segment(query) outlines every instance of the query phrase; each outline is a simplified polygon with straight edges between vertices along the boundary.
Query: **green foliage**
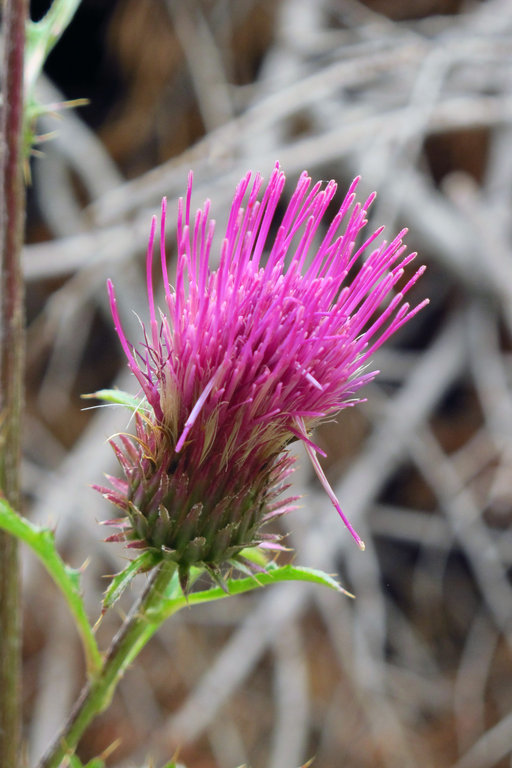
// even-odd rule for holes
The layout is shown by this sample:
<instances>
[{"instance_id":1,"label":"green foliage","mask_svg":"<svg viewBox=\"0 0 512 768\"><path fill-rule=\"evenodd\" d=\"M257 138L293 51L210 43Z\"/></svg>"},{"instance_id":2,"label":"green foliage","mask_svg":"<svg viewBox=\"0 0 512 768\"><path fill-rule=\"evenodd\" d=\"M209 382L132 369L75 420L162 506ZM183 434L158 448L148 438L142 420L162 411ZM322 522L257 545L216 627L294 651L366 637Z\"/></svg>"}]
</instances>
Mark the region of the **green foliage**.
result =
<instances>
[{"instance_id":1,"label":"green foliage","mask_svg":"<svg viewBox=\"0 0 512 768\"><path fill-rule=\"evenodd\" d=\"M319 570L291 565L279 566L270 561L264 571L244 578L231 577L225 579L225 589L218 586L184 595L175 576L169 585L168 589L159 606L151 609L148 613L148 618L152 623L160 625L163 621L184 607L210 602L231 596L245 593L261 587L284 582L299 581L319 584L330 588L349 597L354 596L342 588L333 577ZM198 571L201 569L192 569Z\"/></svg>"},{"instance_id":2,"label":"green foliage","mask_svg":"<svg viewBox=\"0 0 512 768\"><path fill-rule=\"evenodd\" d=\"M184 764L180 762L176 762L173 758L172 760L161 767L162 768L187 768ZM312 758L299 768L310 768L314 762L314 758ZM152 762L146 768L156 768ZM238 766L238 768L249 768L246 764ZM97 768L89 764L83 768ZM79 764L77 764L77 768L80 768ZM73 764L70 768L74 768Z\"/></svg>"},{"instance_id":3,"label":"green foliage","mask_svg":"<svg viewBox=\"0 0 512 768\"><path fill-rule=\"evenodd\" d=\"M71 568L62 559L56 549L54 532L49 529L36 526L14 512L4 499L0 499L0 527L30 546L41 561L63 594L74 617L82 640L89 674L93 675L100 670L102 662L100 653L87 617L80 591L80 570ZM230 577L225 579L223 587L217 586L184 595L176 572L159 604L152 609L148 617L152 626L151 635L164 620L185 606L209 602L244 593L265 586L287 581L303 581L323 585L350 596L333 577L318 570L290 565L279 566L272 562L266 563L260 554L253 550L243 553L255 562L261 570L256 574L242 578ZM115 604L135 576L156 566L161 559L155 554L148 550L131 561L124 570L115 575L105 594L103 612ZM205 571L200 568L191 568L189 580L189 589Z\"/></svg>"},{"instance_id":4,"label":"green foliage","mask_svg":"<svg viewBox=\"0 0 512 768\"><path fill-rule=\"evenodd\" d=\"M185 768L184 764L175 762L176 761L172 761L168 763L165 763L167 764L161 767L163 768Z\"/></svg>"},{"instance_id":5,"label":"green foliage","mask_svg":"<svg viewBox=\"0 0 512 768\"><path fill-rule=\"evenodd\" d=\"M25 85L27 92L31 92L49 54L71 21L82 0L55 0L43 18L36 22L28 21L26 32L26 52Z\"/></svg>"},{"instance_id":6,"label":"green foliage","mask_svg":"<svg viewBox=\"0 0 512 768\"><path fill-rule=\"evenodd\" d=\"M116 404L124 406L135 412L138 411L145 410L144 405L145 401L136 398L128 393L118 389L104 389L93 393L82 395L82 399L98 399L110 404Z\"/></svg>"},{"instance_id":7,"label":"green foliage","mask_svg":"<svg viewBox=\"0 0 512 768\"><path fill-rule=\"evenodd\" d=\"M69 758L69 768L105 768L105 763L102 759L98 758L94 758L85 764L82 763L79 758L75 755L71 755Z\"/></svg>"},{"instance_id":8,"label":"green foliage","mask_svg":"<svg viewBox=\"0 0 512 768\"><path fill-rule=\"evenodd\" d=\"M59 104L43 105L38 102L35 95L35 85L49 54L71 21L82 0L54 0L44 17L37 22L28 21L26 27L24 82L25 98L23 139L25 159L31 154L33 146L48 137L36 137L36 120L42 115L67 107L76 106L87 103L85 99ZM26 172L28 175L28 163Z\"/></svg>"},{"instance_id":9,"label":"green foliage","mask_svg":"<svg viewBox=\"0 0 512 768\"><path fill-rule=\"evenodd\" d=\"M165 764L162 768L187 768L184 764L176 762L173 760L170 762ZM310 760L299 768L309 768L313 765L314 758ZM245 765L238 766L238 768L250 768L244 764ZM89 766L89 764L83 768L95 768ZM151 764L148 768L154 768Z\"/></svg>"},{"instance_id":10,"label":"green foliage","mask_svg":"<svg viewBox=\"0 0 512 768\"><path fill-rule=\"evenodd\" d=\"M102 615L111 607L114 605L137 574L148 571L161 562L161 558L154 552L149 550L144 552L133 560L120 572L114 575L111 582L104 595L102 607Z\"/></svg>"},{"instance_id":11,"label":"green foliage","mask_svg":"<svg viewBox=\"0 0 512 768\"><path fill-rule=\"evenodd\" d=\"M262 568L266 568L268 564L268 557L263 550L258 547L251 547L243 549L240 553L239 557L249 561L258 567Z\"/></svg>"},{"instance_id":12,"label":"green foliage","mask_svg":"<svg viewBox=\"0 0 512 768\"><path fill-rule=\"evenodd\" d=\"M4 499L0 499L0 527L28 545L39 558L64 596L73 615L83 643L88 673L92 676L101 666L102 660L90 625L87 616L80 592L80 570L74 569L67 565L62 559L56 549L54 532L49 529L36 526L16 513Z\"/></svg>"}]
</instances>

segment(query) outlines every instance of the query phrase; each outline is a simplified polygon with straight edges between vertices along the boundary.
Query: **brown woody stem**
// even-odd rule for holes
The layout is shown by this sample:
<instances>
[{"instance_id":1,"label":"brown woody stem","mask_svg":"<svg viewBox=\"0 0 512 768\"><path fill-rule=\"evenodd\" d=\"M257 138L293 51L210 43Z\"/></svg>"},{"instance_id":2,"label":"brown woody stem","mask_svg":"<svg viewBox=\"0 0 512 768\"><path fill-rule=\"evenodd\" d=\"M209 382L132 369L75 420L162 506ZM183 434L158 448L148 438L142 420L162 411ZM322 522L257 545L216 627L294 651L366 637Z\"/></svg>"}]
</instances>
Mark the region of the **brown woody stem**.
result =
<instances>
[{"instance_id":1,"label":"brown woody stem","mask_svg":"<svg viewBox=\"0 0 512 768\"><path fill-rule=\"evenodd\" d=\"M21 415L23 396L24 333L24 295L20 263L23 238L25 210L25 195L22 172L23 126L23 67L28 0L5 0L3 14L3 98L1 124L0 248L0 491L15 509L20 509L20 477ZM19 764L20 720L20 624L17 546L16 539L0 532L0 765L15 768Z\"/></svg>"}]
</instances>

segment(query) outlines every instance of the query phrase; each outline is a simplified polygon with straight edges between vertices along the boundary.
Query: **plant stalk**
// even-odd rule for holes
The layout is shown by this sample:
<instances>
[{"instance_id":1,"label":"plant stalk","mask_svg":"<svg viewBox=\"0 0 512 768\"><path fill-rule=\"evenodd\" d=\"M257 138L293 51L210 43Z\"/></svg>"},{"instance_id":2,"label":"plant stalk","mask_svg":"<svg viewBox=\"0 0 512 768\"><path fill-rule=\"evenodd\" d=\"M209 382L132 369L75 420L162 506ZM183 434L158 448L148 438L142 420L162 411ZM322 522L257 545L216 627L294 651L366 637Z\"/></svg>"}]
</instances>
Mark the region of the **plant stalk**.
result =
<instances>
[{"instance_id":1,"label":"plant stalk","mask_svg":"<svg viewBox=\"0 0 512 768\"><path fill-rule=\"evenodd\" d=\"M22 171L23 127L23 74L25 39L25 27L28 10L28 0L5 0L3 7L3 99L1 119L0 256L0 491L15 510L20 510L21 416L23 397L24 339L24 294L21 270L21 252L23 240L25 212L25 194ZM19 764L20 752L20 673L20 623L17 541L9 535L0 532L0 767L16 768Z\"/></svg>"},{"instance_id":2,"label":"plant stalk","mask_svg":"<svg viewBox=\"0 0 512 768\"><path fill-rule=\"evenodd\" d=\"M110 703L116 687L127 668L162 623L161 618L155 621L151 617L151 611L158 608L167 587L175 571L175 565L165 561L154 573L139 601L134 605L121 628L114 638L105 658L102 668L84 687L67 722L39 763L38 768L58 768L66 756L73 755L82 735L95 716L105 710Z\"/></svg>"}]
</instances>

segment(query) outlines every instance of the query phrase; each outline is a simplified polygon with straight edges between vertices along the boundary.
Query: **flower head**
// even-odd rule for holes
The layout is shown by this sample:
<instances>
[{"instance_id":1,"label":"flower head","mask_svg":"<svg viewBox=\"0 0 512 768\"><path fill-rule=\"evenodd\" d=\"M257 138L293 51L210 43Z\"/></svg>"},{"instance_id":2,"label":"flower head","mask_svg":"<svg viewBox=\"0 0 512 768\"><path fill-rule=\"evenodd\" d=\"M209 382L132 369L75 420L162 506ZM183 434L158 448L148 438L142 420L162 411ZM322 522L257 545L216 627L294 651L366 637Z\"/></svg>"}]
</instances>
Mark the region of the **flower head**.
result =
<instances>
[{"instance_id":1,"label":"flower head","mask_svg":"<svg viewBox=\"0 0 512 768\"><path fill-rule=\"evenodd\" d=\"M358 402L357 391L377 374L363 370L374 351L423 307L426 301L412 309L403 298L425 269L421 266L398 291L394 290L415 254L405 255L401 232L393 241L370 248L383 229L376 230L358 248L357 244L373 195L362 205L355 202L356 178L336 214L324 224L326 212L337 191L335 182L312 184L304 171L283 214L277 213L286 180L277 165L265 187L261 176L248 173L236 189L216 268L210 261L215 223L209 219L210 201L191 218L192 173L185 201L179 201L177 231L178 259L174 287L169 284L165 251L166 200L162 204L160 248L166 310L156 312L151 268L157 219L153 218L147 254L147 284L150 324L137 351L127 340L120 322L113 285L107 283L114 323L130 367L141 388L144 404L136 418L136 436L122 436L114 447L125 476L111 479L113 489L101 489L123 512L122 533L110 538L130 540L132 546L153 547L175 559L183 573L196 562L216 571L226 561L234 561L246 546L281 548L276 536L261 531L267 521L289 510L294 499L282 499L281 492L294 462L285 450L291 440L301 440L328 495L360 547L365 546L344 515L316 457L323 452L311 439L311 432L322 420Z\"/></svg>"}]
</instances>

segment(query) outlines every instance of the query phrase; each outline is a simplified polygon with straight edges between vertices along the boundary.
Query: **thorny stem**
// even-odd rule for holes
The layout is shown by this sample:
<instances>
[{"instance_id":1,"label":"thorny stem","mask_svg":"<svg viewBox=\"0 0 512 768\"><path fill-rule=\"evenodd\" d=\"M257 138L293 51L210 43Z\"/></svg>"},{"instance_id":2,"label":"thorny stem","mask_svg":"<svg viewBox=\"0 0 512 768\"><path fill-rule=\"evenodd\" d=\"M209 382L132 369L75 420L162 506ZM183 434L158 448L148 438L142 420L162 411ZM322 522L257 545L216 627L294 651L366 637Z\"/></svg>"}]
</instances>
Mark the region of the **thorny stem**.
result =
<instances>
[{"instance_id":1,"label":"thorny stem","mask_svg":"<svg viewBox=\"0 0 512 768\"><path fill-rule=\"evenodd\" d=\"M133 607L121 628L114 638L105 658L102 668L84 687L67 722L39 763L38 768L58 768L65 757L73 754L83 733L94 717L108 707L117 685L127 668L161 624L162 619L151 620L151 611L161 604L162 597L175 571L175 564L164 561L153 575L140 599Z\"/></svg>"},{"instance_id":2,"label":"thorny stem","mask_svg":"<svg viewBox=\"0 0 512 768\"><path fill-rule=\"evenodd\" d=\"M21 157L23 122L23 67L25 40L25 26L28 9L27 0L5 0L3 7L3 99L1 123L0 245L0 491L15 510L20 510L20 426L23 395L24 333L24 295L20 262L24 226L25 204ZM20 614L19 606L17 541L9 535L0 532L0 766L16 768L19 760L20 708Z\"/></svg>"}]
</instances>

